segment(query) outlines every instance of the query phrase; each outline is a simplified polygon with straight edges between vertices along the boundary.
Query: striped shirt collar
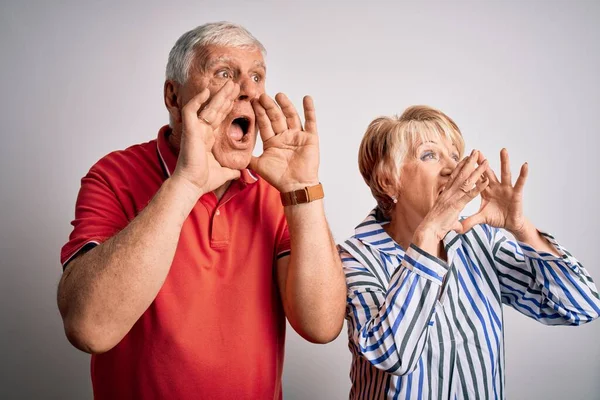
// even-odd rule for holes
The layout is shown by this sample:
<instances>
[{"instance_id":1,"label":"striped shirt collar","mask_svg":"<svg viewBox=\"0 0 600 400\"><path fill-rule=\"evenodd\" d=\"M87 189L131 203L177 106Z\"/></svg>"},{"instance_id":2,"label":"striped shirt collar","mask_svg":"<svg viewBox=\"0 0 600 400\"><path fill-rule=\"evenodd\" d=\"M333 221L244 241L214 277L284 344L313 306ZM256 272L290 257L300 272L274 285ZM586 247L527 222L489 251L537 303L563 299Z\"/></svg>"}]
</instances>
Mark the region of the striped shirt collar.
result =
<instances>
[{"instance_id":1,"label":"striped shirt collar","mask_svg":"<svg viewBox=\"0 0 600 400\"><path fill-rule=\"evenodd\" d=\"M160 162L167 178L171 176L175 169L177 161L178 153L169 145L167 137L171 132L171 128L167 125L159 130L157 141L157 151ZM249 185L257 182L259 178L257 174L248 169L242 170L240 179L244 184Z\"/></svg>"},{"instance_id":2,"label":"striped shirt collar","mask_svg":"<svg viewBox=\"0 0 600 400\"><path fill-rule=\"evenodd\" d=\"M385 230L384 226L390 223L389 219L385 217L379 208L375 207L361 223L356 226L354 237L366 245L388 255L403 256L405 250L397 243L393 239ZM445 249L448 254L456 249L461 244L460 235L454 231L450 231L443 239Z\"/></svg>"}]
</instances>

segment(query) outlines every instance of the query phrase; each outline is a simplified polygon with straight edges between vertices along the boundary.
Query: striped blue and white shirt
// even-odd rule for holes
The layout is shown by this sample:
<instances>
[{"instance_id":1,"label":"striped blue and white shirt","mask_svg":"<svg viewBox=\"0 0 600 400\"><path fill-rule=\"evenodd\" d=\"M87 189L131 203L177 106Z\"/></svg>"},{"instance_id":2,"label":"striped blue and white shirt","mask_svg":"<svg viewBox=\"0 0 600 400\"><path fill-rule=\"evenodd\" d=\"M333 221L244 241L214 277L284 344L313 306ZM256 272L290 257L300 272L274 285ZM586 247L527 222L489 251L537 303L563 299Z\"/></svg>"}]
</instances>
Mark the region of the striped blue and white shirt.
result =
<instances>
[{"instance_id":1,"label":"striped blue and white shirt","mask_svg":"<svg viewBox=\"0 0 600 400\"><path fill-rule=\"evenodd\" d=\"M352 383L350 399L504 399L504 380L503 303L547 325L579 325L597 318L600 313L600 298L594 283L585 268L549 234L541 233L555 248L560 257L540 252L507 236L506 231L481 224L462 236L452 231L444 238L447 263L412 245L405 251L381 227L386 223L375 208L356 229L355 235L339 246L347 284L347 314L349 345L353 358L350 375Z\"/></svg>"}]
</instances>

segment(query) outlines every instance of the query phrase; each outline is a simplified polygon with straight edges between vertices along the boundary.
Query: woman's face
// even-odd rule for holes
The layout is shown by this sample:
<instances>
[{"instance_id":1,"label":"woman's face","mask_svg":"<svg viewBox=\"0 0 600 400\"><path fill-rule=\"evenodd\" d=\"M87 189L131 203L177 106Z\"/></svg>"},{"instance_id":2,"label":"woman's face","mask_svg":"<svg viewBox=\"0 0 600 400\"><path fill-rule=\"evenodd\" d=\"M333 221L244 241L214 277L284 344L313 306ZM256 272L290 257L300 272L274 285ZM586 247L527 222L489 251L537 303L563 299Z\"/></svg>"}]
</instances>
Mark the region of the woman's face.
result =
<instances>
[{"instance_id":1,"label":"woman's face","mask_svg":"<svg viewBox=\"0 0 600 400\"><path fill-rule=\"evenodd\" d=\"M459 150L450 139L439 137L416 144L412 151L407 154L401 166L398 199L396 206L396 212L400 211L414 217L425 217L442 191L452 172L458 163L460 158Z\"/></svg>"}]
</instances>

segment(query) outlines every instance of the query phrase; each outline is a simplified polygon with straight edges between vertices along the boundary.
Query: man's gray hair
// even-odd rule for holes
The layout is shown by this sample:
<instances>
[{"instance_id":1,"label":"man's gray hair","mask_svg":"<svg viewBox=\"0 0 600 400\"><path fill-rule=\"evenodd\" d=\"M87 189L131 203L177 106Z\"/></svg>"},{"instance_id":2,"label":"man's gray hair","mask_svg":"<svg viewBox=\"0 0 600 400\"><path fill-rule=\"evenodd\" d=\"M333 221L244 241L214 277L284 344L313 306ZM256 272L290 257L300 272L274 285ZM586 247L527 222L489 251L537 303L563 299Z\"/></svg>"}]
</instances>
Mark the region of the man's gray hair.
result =
<instances>
[{"instance_id":1,"label":"man's gray hair","mask_svg":"<svg viewBox=\"0 0 600 400\"><path fill-rule=\"evenodd\" d=\"M170 52L166 69L166 79L175 81L180 84L184 84L188 77L189 70L195 55L198 48L214 45L248 49L255 48L261 51L264 57L266 55L266 51L263 45L246 29L240 25L223 21L224 22L207 23L185 33L179 38Z\"/></svg>"}]
</instances>

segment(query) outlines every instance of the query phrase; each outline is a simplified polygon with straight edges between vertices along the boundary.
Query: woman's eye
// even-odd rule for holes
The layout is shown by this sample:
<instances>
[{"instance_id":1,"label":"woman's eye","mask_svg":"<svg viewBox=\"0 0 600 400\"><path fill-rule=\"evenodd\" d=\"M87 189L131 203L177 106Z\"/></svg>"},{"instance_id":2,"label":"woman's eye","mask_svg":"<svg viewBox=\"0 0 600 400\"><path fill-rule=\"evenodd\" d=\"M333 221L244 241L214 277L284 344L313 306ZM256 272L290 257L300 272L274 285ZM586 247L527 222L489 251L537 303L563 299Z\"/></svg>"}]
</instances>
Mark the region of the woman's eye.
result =
<instances>
[{"instance_id":1,"label":"woman's eye","mask_svg":"<svg viewBox=\"0 0 600 400\"><path fill-rule=\"evenodd\" d=\"M420 160L425 161L433 159L436 159L436 157L435 153L431 151L426 151L428 152L423 153Z\"/></svg>"},{"instance_id":2,"label":"woman's eye","mask_svg":"<svg viewBox=\"0 0 600 400\"><path fill-rule=\"evenodd\" d=\"M460 159L458 155L454 155L453 158L456 162L459 162Z\"/></svg>"}]
</instances>

